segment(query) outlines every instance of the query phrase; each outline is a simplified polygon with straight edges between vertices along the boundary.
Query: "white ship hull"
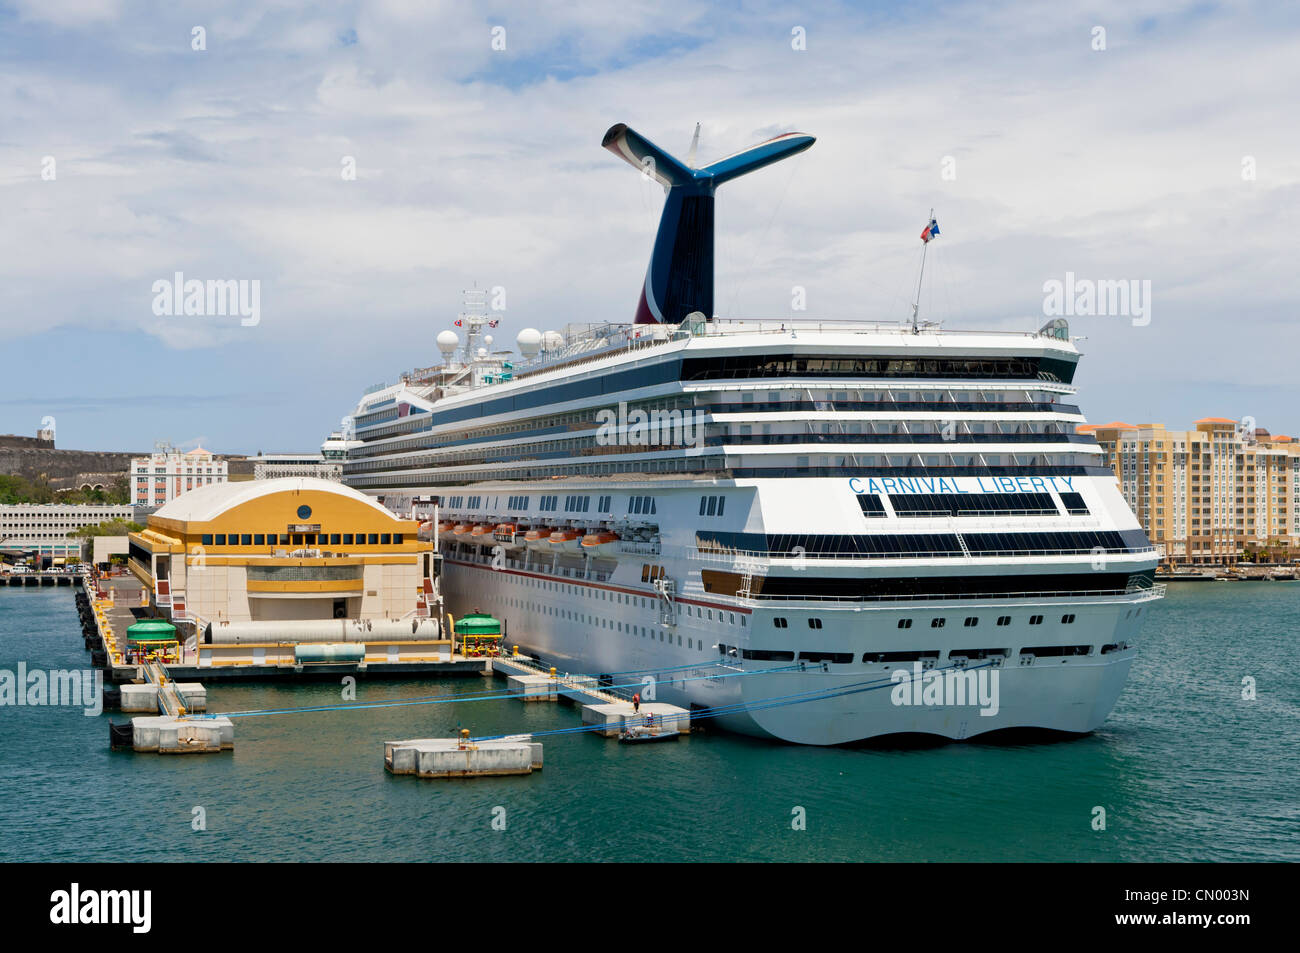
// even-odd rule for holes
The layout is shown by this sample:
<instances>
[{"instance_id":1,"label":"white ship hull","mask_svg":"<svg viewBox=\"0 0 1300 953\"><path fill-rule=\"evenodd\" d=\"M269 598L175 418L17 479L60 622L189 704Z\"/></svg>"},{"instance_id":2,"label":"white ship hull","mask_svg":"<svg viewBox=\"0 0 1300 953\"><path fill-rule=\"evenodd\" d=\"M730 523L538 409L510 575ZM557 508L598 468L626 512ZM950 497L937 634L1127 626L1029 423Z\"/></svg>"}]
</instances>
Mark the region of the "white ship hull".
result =
<instances>
[{"instance_id":1,"label":"white ship hull","mask_svg":"<svg viewBox=\"0 0 1300 953\"><path fill-rule=\"evenodd\" d=\"M1121 693L1136 650L1132 648L1153 594L1082 600L892 603L886 606L744 608L724 602L681 600L694 607L673 626L662 626L654 592L592 583L511 569L496 569L467 555L446 560L442 584L449 611L457 616L479 608L504 620L508 643L566 673L611 674L611 681L629 691L652 677L654 700L705 711L696 717L732 731L804 744L836 745L896 734L926 734L960 741L1002 729L1042 729L1071 733L1087 733L1102 725ZM864 661L872 653L896 652L905 646L935 653L931 678L966 672L983 677L992 697L982 701L974 690L964 704L926 704L909 690L900 705L895 673L901 670L914 677L916 663ZM719 647L781 646L848 655L851 663L805 662L800 672L790 662L753 660L722 653ZM785 618L789 631L807 632L806 620L820 620L815 639L796 642L749 634L769 632L773 617ZM1065 637L1070 645L1089 645L1089 655L1025 658L1022 648L1061 642ZM1035 615L1055 619L1073 615L1067 638L1058 631L1050 638L1028 623ZM950 654L975 648L1006 649L1004 657L953 661ZM900 640L899 619L914 620ZM998 627L997 620L1010 614L1013 624ZM943 628L930 627L936 617L948 620Z\"/></svg>"}]
</instances>

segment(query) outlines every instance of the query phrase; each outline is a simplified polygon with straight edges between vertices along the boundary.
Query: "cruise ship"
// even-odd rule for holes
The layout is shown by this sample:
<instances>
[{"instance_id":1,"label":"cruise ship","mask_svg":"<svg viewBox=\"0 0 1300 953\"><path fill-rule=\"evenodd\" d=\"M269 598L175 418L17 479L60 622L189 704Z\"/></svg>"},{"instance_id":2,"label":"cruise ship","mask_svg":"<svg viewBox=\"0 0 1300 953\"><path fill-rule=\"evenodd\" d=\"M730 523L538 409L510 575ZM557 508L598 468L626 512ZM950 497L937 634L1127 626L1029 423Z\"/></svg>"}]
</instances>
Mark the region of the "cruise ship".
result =
<instances>
[{"instance_id":1,"label":"cruise ship","mask_svg":"<svg viewBox=\"0 0 1300 953\"><path fill-rule=\"evenodd\" d=\"M829 746L912 732L959 740L1017 727L1083 734L1101 726L1124 688L1145 614L1163 590L1153 579L1157 555L1122 496L1072 397L1080 352L1059 318L1033 333L950 330L931 324L718 319L713 316L713 208L718 185L811 147L813 138L791 133L701 168L670 155L623 124L607 132L602 145L665 186L665 208L634 318L519 332L514 350L499 349L486 331L497 326L481 292L437 342L444 360L366 393L345 422L344 481L400 511L428 512L443 564L438 584L448 613L488 611L503 621L508 643L564 672L588 673L694 711L731 730L798 743ZM975 701L976 675L993 694Z\"/></svg>"}]
</instances>

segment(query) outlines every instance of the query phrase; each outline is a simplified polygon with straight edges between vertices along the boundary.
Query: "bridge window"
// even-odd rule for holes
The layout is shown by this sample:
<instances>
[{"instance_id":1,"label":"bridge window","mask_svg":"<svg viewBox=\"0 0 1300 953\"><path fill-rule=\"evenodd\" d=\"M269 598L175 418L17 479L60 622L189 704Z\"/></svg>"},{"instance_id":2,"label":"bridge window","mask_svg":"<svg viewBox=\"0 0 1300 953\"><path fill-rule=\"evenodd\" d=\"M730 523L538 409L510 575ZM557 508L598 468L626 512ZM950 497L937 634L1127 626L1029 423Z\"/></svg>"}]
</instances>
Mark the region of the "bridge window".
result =
<instances>
[{"instance_id":1,"label":"bridge window","mask_svg":"<svg viewBox=\"0 0 1300 953\"><path fill-rule=\"evenodd\" d=\"M1064 492L1060 494L1062 502L1065 506L1067 511L1070 515L1088 515L1090 512L1080 493L1076 492Z\"/></svg>"},{"instance_id":2,"label":"bridge window","mask_svg":"<svg viewBox=\"0 0 1300 953\"><path fill-rule=\"evenodd\" d=\"M858 504L862 512L865 517L883 517L886 515L883 503L879 496L875 494L858 494L857 497Z\"/></svg>"}]
</instances>

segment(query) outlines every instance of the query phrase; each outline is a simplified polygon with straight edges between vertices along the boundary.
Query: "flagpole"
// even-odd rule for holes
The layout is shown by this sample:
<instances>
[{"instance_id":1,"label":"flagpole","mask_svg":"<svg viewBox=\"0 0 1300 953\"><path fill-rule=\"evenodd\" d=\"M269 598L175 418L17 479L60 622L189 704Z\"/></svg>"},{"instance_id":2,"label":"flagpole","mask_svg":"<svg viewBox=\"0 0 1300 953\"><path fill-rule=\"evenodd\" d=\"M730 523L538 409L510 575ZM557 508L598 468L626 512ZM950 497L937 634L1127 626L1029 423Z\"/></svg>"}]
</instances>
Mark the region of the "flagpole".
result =
<instances>
[{"instance_id":1,"label":"flagpole","mask_svg":"<svg viewBox=\"0 0 1300 953\"><path fill-rule=\"evenodd\" d=\"M921 292L925 260L928 249L928 240L923 243L923 256L918 279L918 286L916 300L913 305L912 328L912 333L915 334L919 333L918 326L918 321L919 301ZM934 211L932 207L927 223L927 230L929 227L929 223L934 219Z\"/></svg>"}]
</instances>

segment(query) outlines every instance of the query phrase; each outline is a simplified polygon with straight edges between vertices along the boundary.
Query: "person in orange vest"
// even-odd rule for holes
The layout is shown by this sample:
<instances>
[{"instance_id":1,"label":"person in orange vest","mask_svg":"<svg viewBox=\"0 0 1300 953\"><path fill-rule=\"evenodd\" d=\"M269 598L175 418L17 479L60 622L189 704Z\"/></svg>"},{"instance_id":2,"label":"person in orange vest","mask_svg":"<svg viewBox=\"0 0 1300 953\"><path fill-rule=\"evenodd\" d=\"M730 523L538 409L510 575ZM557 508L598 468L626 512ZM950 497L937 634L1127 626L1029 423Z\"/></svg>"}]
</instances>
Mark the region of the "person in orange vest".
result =
<instances>
[{"instance_id":1,"label":"person in orange vest","mask_svg":"<svg viewBox=\"0 0 1300 953\"><path fill-rule=\"evenodd\" d=\"M634 693L633 698L634 713L638 713L641 699L639 693Z\"/></svg>"}]
</instances>

